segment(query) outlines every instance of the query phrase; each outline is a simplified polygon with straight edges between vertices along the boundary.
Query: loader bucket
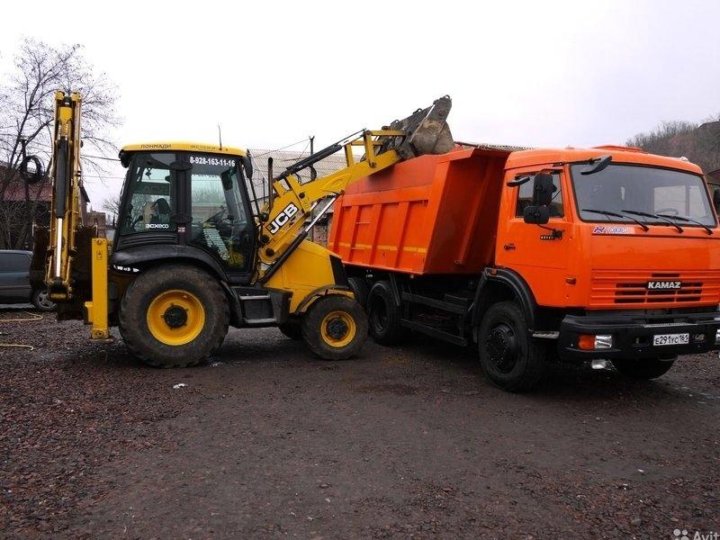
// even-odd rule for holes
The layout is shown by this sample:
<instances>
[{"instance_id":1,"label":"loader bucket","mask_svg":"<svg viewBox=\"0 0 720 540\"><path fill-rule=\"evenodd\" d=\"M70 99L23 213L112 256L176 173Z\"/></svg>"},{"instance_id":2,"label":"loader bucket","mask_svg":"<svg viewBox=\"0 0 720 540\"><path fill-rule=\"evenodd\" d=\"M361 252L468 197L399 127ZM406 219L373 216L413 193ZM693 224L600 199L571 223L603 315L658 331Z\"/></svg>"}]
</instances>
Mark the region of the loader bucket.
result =
<instances>
[{"instance_id":1,"label":"loader bucket","mask_svg":"<svg viewBox=\"0 0 720 540\"><path fill-rule=\"evenodd\" d=\"M386 145L383 150L395 149L404 160L426 154L440 154L448 152L454 147L454 141L448 125L446 121L452 105L451 98L447 95L436 100L431 107L417 110L407 118L393 121L388 128L404 131L407 135L402 138L395 138Z\"/></svg>"}]
</instances>

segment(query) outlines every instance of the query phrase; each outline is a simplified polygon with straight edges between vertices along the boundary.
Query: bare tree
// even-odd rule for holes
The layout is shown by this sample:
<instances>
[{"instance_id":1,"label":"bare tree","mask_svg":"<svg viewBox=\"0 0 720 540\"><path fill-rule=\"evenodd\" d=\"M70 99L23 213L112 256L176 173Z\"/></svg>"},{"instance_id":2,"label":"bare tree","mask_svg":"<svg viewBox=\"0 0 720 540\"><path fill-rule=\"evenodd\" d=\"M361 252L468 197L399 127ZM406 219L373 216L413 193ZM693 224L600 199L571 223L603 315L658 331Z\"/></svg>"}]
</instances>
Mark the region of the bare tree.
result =
<instances>
[{"instance_id":1,"label":"bare tree","mask_svg":"<svg viewBox=\"0 0 720 540\"><path fill-rule=\"evenodd\" d=\"M21 45L15 60L15 69L0 86L0 206L0 248L28 247L33 219L37 213L47 175L31 189L24 187L18 173L18 168L25 154L38 156L49 168L52 151L52 124L54 117L54 95L57 90L81 92L82 98L83 143L86 149L91 148L94 154L102 157L115 149L108 135L110 129L118 124L115 109L117 90L104 73L96 73L82 55L82 47L78 45L66 45L56 48L32 39L26 39ZM106 173L101 159L83 159L83 170Z\"/></svg>"},{"instance_id":2,"label":"bare tree","mask_svg":"<svg viewBox=\"0 0 720 540\"><path fill-rule=\"evenodd\" d=\"M103 202L102 209L106 214L107 223L116 224L119 216L120 206L121 199L119 195L112 198L106 198Z\"/></svg>"}]
</instances>

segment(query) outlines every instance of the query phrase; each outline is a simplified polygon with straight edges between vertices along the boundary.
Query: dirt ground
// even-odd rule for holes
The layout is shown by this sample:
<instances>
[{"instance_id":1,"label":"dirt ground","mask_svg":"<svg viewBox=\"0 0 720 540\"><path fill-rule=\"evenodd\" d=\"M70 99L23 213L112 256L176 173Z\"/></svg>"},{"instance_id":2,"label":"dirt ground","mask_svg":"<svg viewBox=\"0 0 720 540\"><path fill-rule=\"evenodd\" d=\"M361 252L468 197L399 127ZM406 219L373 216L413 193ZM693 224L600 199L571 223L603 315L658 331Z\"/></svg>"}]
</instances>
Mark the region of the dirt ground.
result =
<instances>
[{"instance_id":1,"label":"dirt ground","mask_svg":"<svg viewBox=\"0 0 720 540\"><path fill-rule=\"evenodd\" d=\"M473 352L418 338L401 348L385 348L368 341L360 358L345 362L322 362L276 330L231 331L219 355L208 366L184 370L158 370L145 367L130 357L120 339L111 344L91 343L81 323L56 323L52 317L17 323L6 319L28 317L21 308L0 309L0 342L33 345L35 350L0 347L0 537L15 538L391 538L678 538L672 531L720 533L720 364L717 353L682 358L668 375L654 382L634 383L611 371L557 368L542 389L527 395L504 394L483 380Z\"/></svg>"}]
</instances>

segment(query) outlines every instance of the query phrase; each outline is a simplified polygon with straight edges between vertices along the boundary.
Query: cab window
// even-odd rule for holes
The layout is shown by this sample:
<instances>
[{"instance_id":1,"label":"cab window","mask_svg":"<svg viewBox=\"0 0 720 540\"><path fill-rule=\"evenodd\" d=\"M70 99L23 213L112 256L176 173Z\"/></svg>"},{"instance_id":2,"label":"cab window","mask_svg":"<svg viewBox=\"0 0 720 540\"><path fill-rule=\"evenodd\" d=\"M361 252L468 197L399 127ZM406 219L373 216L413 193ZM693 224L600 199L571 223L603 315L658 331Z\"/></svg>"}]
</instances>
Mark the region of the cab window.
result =
<instances>
[{"instance_id":1,"label":"cab window","mask_svg":"<svg viewBox=\"0 0 720 540\"><path fill-rule=\"evenodd\" d=\"M145 154L133 162L133 166L128 173L128 185L127 202L121 221L121 234L139 233L150 231L176 231L174 220L176 201L173 177L174 173L170 168L170 164L175 160L175 155L171 153Z\"/></svg>"},{"instance_id":2,"label":"cab window","mask_svg":"<svg viewBox=\"0 0 720 540\"><path fill-rule=\"evenodd\" d=\"M209 252L222 261L225 266L238 271L247 271L252 258L248 248L250 244L254 224L248 217L248 209L240 187L242 185L239 176L240 167L238 159L203 155L189 155L191 167L190 184L191 215L192 219L191 244Z\"/></svg>"}]
</instances>

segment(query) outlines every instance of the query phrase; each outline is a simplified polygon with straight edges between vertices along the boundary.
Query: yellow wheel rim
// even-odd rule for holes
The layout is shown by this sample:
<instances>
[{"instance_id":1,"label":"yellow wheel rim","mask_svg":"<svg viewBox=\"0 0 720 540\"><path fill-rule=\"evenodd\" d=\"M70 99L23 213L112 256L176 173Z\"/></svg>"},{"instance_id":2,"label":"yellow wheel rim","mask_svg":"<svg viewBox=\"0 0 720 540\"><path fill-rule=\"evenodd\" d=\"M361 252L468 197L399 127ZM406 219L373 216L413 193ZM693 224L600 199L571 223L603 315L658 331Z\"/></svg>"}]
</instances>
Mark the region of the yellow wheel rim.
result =
<instances>
[{"instance_id":1,"label":"yellow wheel rim","mask_svg":"<svg viewBox=\"0 0 720 540\"><path fill-rule=\"evenodd\" d=\"M321 325L321 336L324 342L332 347L341 348L350 344L354 339L357 332L357 326L355 321L351 315L344 311L332 311L323 318Z\"/></svg>"},{"instance_id":2,"label":"yellow wheel rim","mask_svg":"<svg viewBox=\"0 0 720 540\"><path fill-rule=\"evenodd\" d=\"M146 318L148 328L153 337L163 344L173 346L185 345L198 337L205 325L205 310L199 299L193 294L183 290L169 290L161 293L153 299L148 308Z\"/></svg>"}]
</instances>

